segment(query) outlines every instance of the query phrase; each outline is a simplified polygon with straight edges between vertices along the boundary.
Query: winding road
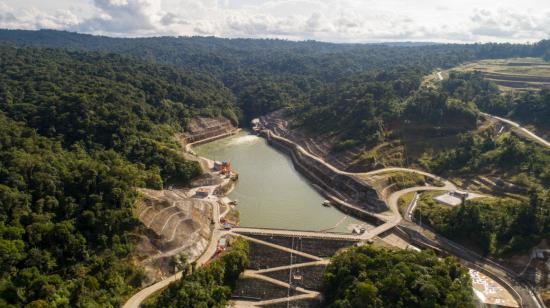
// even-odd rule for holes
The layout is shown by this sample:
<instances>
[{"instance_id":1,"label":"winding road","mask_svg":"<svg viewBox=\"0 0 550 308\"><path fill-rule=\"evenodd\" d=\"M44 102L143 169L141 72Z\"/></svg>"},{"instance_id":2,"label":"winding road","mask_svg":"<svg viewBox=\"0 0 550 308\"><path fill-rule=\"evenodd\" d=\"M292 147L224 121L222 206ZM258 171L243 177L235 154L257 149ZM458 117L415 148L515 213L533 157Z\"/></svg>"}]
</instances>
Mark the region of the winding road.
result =
<instances>
[{"instance_id":1,"label":"winding road","mask_svg":"<svg viewBox=\"0 0 550 308\"><path fill-rule=\"evenodd\" d=\"M550 148L550 142L546 141L545 139L539 136L527 129L523 127L518 123L507 119L496 116L481 112L481 114L487 117L493 118L520 130L523 133L529 138L533 140L546 147Z\"/></svg>"},{"instance_id":2,"label":"winding road","mask_svg":"<svg viewBox=\"0 0 550 308\"><path fill-rule=\"evenodd\" d=\"M539 136L522 126L518 123L508 119L492 115L487 113L481 112L481 114L487 117L492 118L511 126L518 129L519 130L523 133L529 138L533 140L546 147L550 148L550 142ZM444 79L442 75L442 71L440 71L436 73L440 81Z\"/></svg>"},{"instance_id":3,"label":"winding road","mask_svg":"<svg viewBox=\"0 0 550 308\"><path fill-rule=\"evenodd\" d=\"M430 191L448 191L455 190L456 186L451 182L438 176L419 170L407 168L394 167L386 168L368 172L358 173L353 173L340 170L329 164L322 159L312 154L301 146L283 137L276 135L270 130L269 134L274 137L283 139L295 145L299 151L329 168L336 173L341 174L355 176L369 176L393 171L410 172L422 175L443 182L444 186L440 187L436 186L422 186L407 188L393 193L387 198L386 203L389 209L392 213L392 217L383 224L369 231L359 235L342 234L326 232L315 232L284 230L263 229L257 228L234 228L230 231L221 229L219 222L220 216L219 203L214 206L214 217L215 225L210 243L204 253L196 260L196 264L200 266L206 263L215 254L219 239L228 234L239 236L255 241L259 241L244 234L275 234L308 237L316 237L342 239L350 239L363 241L374 237L395 227L400 225L402 221L402 217L399 211L398 202L401 197L411 192ZM148 297L154 293L166 287L172 282L176 281L182 277L181 271L178 273L148 287L143 289L132 297L124 304L123 308L137 308ZM293 300L305 298L310 298L319 295L311 292L301 295L297 295ZM539 142L542 140L548 147L548 142L532 133L527 134ZM503 121L510 125L521 128L517 123L496 117L496 119ZM537 298L531 295L531 300L535 303L529 307L540 307ZM308 255L307 257L311 258L317 262L327 262L314 256ZM409 207L406 216L409 217L414 207ZM442 244L440 247L449 251L454 251ZM259 273L249 272L245 272L245 275L256 275ZM461 247L464 253L473 253L465 248ZM292 251L293 253L304 254L303 252ZM452 242L448 241L447 246L451 246ZM190 147L186 147L186 151L190 152ZM239 304L251 304L245 302ZM275 302L269 302L269 304L275 304ZM275 244L266 243L270 246Z\"/></svg>"}]
</instances>

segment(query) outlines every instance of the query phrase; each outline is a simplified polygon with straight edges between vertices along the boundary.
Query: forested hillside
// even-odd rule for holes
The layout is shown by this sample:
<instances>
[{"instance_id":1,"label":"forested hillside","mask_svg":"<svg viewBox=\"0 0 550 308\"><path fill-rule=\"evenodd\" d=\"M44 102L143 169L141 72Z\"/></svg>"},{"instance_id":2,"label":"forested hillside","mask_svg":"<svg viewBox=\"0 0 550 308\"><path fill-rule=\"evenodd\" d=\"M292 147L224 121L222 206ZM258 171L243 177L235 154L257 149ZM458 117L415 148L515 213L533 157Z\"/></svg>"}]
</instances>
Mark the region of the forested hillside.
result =
<instances>
[{"instance_id":1,"label":"forested hillside","mask_svg":"<svg viewBox=\"0 0 550 308\"><path fill-rule=\"evenodd\" d=\"M236 97L246 119L289 105L315 102L327 92L332 95L340 95L334 91L375 80L382 83L391 82L397 94L403 96L420 83L422 77L436 68L449 68L465 61L486 58L521 56L543 56L546 50L550 50L550 41L542 41L533 45L509 44L497 44L449 45L445 44L425 45L343 44L335 44L310 41L296 42L276 40L228 39L208 37L177 37L141 38L132 39L113 38L47 30L36 31L0 30L0 42L28 46L65 48L71 50L87 50L123 53L147 60L200 72L218 80L231 90ZM339 100L332 104L345 103ZM351 107L346 113L354 112Z\"/></svg>"},{"instance_id":2,"label":"forested hillside","mask_svg":"<svg viewBox=\"0 0 550 308\"><path fill-rule=\"evenodd\" d=\"M65 148L77 144L87 149L113 149L130 161L143 164L149 169L159 169L163 181L186 181L198 172L195 165L183 161L176 153L177 146L171 142L174 131L182 131L192 115L224 115L236 121L238 112L234 104L234 99L230 92L214 80L201 75L185 73L172 68L144 63L113 54L82 53L48 49L19 49L8 47L0 47L0 97L2 101L0 110L10 117L36 129L41 135L59 140ZM156 187L163 186L159 180L149 185Z\"/></svg>"},{"instance_id":3,"label":"forested hillside","mask_svg":"<svg viewBox=\"0 0 550 308\"><path fill-rule=\"evenodd\" d=\"M334 150L360 145L367 146L430 137L459 136L475 129L478 123L478 109L527 117L537 114L532 120L544 124L549 93L527 94L511 102L495 94L491 86L475 76L454 76L440 87L419 89L422 77L437 68L447 68L473 59L518 56L543 56L549 48L548 40L532 45L491 44L475 45L432 45L408 46L333 44L314 42L204 38L159 38L119 39L53 31L0 31L0 220L0 306L43 305L48 302L60 306L117 306L141 281L141 274L126 260L132 245L128 235L138 226L130 211L136 197L135 187L161 188L168 183L184 184L200 173L199 166L180 157L173 135L183 130L192 116L224 116L237 123L282 107L289 107L299 126L319 134L338 136L341 141ZM461 149L450 149L423 161L426 168L443 172L465 172L470 168L506 168L502 161L517 161L517 168L537 189L548 182L548 154L518 140L468 134L459 138ZM427 292L432 303L467 302L471 294L460 291L454 299L436 296L439 291L427 284L423 289L411 288L412 292ZM369 291L374 300L393 290L372 287L375 280L350 287L349 292ZM214 295L227 298L228 288L216 285L200 302L208 303ZM438 262L438 270L447 271L459 280L463 278L453 263ZM362 300L341 288L342 293L329 294L332 300ZM183 281L171 289L170 294L183 293L192 301ZM424 262L411 255L396 256L393 261ZM213 281L208 272L198 272L192 279ZM443 278L440 289L444 291L453 286ZM161 298L160 305L173 303L171 298ZM377 260L380 253L367 251L370 257ZM435 264L435 256L420 255ZM505 236L500 243L507 244L512 240ZM409 282L420 282L411 274ZM547 229L545 220L540 235Z\"/></svg>"},{"instance_id":4,"label":"forested hillside","mask_svg":"<svg viewBox=\"0 0 550 308\"><path fill-rule=\"evenodd\" d=\"M178 152L179 147L172 139L174 133L182 130L192 115L225 115L236 120L239 115L231 92L209 77L163 66L150 64L113 54L70 52L48 49L24 49L2 46L0 52L0 176L0 306L22 307L28 304L74 307L117 306L141 281L141 273L125 259L132 248L128 235L139 223L132 215L131 209L137 196L135 187L162 188L165 183L184 183L201 172L197 164L184 160Z\"/></svg>"},{"instance_id":5,"label":"forested hillside","mask_svg":"<svg viewBox=\"0 0 550 308\"><path fill-rule=\"evenodd\" d=\"M470 278L466 269L451 258L441 259L429 251L418 252L406 250L395 251L377 248L365 245L347 250L333 257L324 275L324 293L327 307L473 307L473 295Z\"/></svg>"},{"instance_id":6,"label":"forested hillside","mask_svg":"<svg viewBox=\"0 0 550 308\"><path fill-rule=\"evenodd\" d=\"M496 115L513 119L525 124L532 124L544 134L550 133L550 93L550 89L543 89L540 91L529 91L516 94L510 93L502 94L493 82L483 79L483 75L478 72L471 72L469 73L451 73L448 79L442 82L442 88L450 94L463 100L472 101L483 111Z\"/></svg>"}]
</instances>

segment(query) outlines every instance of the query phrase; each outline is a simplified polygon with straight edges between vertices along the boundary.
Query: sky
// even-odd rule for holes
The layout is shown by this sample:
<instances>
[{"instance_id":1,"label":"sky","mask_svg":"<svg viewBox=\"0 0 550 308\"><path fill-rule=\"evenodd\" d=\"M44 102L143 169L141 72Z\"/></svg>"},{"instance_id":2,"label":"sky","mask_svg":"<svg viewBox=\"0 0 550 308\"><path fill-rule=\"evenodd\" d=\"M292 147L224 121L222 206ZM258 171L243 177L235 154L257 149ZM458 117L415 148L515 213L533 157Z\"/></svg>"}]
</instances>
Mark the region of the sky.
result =
<instances>
[{"instance_id":1,"label":"sky","mask_svg":"<svg viewBox=\"0 0 550 308\"><path fill-rule=\"evenodd\" d=\"M360 43L389 41L470 42L533 42L550 37L550 0L356 0L0 0L0 28L17 29L54 29L101 35L130 37L167 35L174 36L191 36L195 35L224 37L275 38L294 40L313 40L333 42Z\"/></svg>"}]
</instances>

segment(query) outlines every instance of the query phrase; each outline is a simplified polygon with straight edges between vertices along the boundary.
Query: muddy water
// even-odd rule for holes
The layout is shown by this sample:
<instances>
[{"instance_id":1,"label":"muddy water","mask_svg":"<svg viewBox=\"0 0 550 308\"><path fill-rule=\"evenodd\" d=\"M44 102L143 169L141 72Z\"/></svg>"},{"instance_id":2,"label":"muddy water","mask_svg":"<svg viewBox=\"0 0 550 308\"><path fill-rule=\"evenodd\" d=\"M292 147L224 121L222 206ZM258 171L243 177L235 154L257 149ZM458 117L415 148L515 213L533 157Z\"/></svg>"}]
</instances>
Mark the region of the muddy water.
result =
<instances>
[{"instance_id":1,"label":"muddy water","mask_svg":"<svg viewBox=\"0 0 550 308\"><path fill-rule=\"evenodd\" d=\"M252 135L247 132L242 132L236 135L199 146L193 149L199 155L220 161L230 161L233 169L239 174L239 181L229 198L238 200L238 207L240 214L241 226L246 227L280 228L285 229L319 231L328 229L333 232L350 232L353 226L364 223L346 215L331 207L322 206L323 198L294 168L292 162L287 156L268 145L265 139Z\"/></svg>"}]
</instances>

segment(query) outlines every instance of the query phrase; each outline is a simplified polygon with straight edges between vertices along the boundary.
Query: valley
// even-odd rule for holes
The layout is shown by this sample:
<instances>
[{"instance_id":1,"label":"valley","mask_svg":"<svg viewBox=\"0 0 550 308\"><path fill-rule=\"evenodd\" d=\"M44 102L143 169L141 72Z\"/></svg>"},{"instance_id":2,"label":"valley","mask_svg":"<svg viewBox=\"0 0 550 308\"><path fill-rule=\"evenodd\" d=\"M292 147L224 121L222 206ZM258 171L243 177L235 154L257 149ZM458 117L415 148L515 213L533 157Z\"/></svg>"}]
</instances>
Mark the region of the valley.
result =
<instances>
[{"instance_id":1,"label":"valley","mask_svg":"<svg viewBox=\"0 0 550 308\"><path fill-rule=\"evenodd\" d=\"M513 307L544 307L550 300L548 237L550 233L550 150L548 146L549 91L544 83L550 43L546 39L532 44L337 44L312 41L299 42L267 39L225 39L213 37L167 37L113 38L50 30L31 31L0 30L0 177L0 307L225 307L229 306L300 307L464 307L494 305Z\"/></svg>"}]
</instances>

